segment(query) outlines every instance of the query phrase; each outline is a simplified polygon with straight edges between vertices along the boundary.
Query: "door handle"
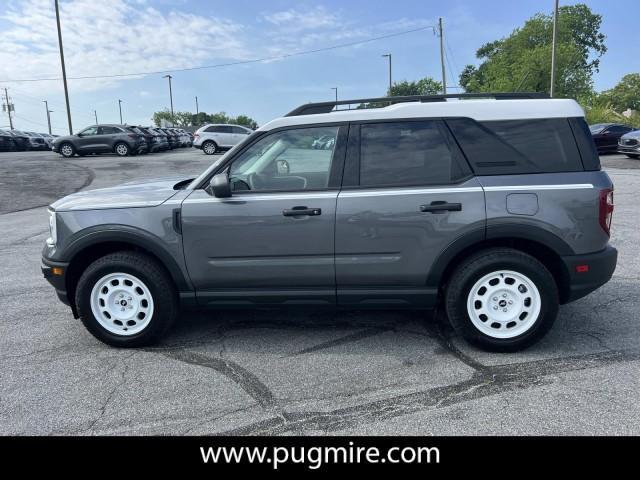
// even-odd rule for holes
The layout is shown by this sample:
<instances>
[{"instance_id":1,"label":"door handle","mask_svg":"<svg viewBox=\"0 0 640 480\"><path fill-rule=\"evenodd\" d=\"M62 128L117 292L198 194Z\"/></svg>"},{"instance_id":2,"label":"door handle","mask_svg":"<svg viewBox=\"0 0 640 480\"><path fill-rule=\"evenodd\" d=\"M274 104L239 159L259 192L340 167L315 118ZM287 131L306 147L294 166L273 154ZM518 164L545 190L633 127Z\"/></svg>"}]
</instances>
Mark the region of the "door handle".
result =
<instances>
[{"instance_id":1,"label":"door handle","mask_svg":"<svg viewBox=\"0 0 640 480\"><path fill-rule=\"evenodd\" d=\"M316 216L321 215L322 212L320 208L309 208L305 206L295 206L294 208L288 209L283 210L283 216Z\"/></svg>"},{"instance_id":2,"label":"door handle","mask_svg":"<svg viewBox=\"0 0 640 480\"><path fill-rule=\"evenodd\" d=\"M420 205L420 212L437 213L443 213L447 211L461 211L462 207L461 203L451 203L443 201L434 201L427 205Z\"/></svg>"}]
</instances>

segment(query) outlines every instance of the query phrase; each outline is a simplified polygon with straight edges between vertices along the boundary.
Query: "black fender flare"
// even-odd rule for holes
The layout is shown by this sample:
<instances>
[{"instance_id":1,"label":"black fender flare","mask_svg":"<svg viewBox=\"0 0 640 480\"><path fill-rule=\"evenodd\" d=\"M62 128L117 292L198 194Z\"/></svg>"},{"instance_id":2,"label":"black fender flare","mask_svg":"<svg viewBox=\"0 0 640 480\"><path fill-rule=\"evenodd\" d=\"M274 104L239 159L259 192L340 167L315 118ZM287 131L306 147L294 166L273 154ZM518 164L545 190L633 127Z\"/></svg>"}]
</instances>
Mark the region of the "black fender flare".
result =
<instances>
[{"instance_id":1,"label":"black fender flare","mask_svg":"<svg viewBox=\"0 0 640 480\"><path fill-rule=\"evenodd\" d=\"M193 290L190 280L173 256L165 246L160 238L144 230L131 226L113 225L101 225L87 228L76 233L64 250L63 256L65 261L71 262L76 255L88 248L102 243L113 242L121 242L133 245L149 252L159 259L172 277L179 292L189 291Z\"/></svg>"},{"instance_id":2,"label":"black fender flare","mask_svg":"<svg viewBox=\"0 0 640 480\"><path fill-rule=\"evenodd\" d=\"M553 251L559 256L574 255L574 251L567 242L555 234L541 227L528 224L497 224L469 231L451 242L446 248L436 259L432 265L427 276L427 286L439 286L443 275L450 264L459 254L475 245L494 240L513 239L528 240L543 245Z\"/></svg>"}]
</instances>

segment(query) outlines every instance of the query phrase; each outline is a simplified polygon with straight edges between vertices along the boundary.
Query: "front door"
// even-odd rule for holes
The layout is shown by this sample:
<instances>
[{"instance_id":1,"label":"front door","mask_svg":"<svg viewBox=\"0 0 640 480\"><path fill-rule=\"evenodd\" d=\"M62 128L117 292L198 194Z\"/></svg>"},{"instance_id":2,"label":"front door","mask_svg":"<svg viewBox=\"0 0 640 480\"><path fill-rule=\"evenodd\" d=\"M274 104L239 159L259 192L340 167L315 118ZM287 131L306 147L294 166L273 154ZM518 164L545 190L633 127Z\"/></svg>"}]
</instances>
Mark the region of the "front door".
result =
<instances>
[{"instance_id":1,"label":"front door","mask_svg":"<svg viewBox=\"0 0 640 480\"><path fill-rule=\"evenodd\" d=\"M87 128L82 131L77 135L76 146L77 150L81 152L91 152L96 151L96 140L98 137L98 126L92 126Z\"/></svg>"},{"instance_id":2,"label":"front door","mask_svg":"<svg viewBox=\"0 0 640 480\"><path fill-rule=\"evenodd\" d=\"M336 200L338 193L338 177L344 157L344 141L335 143L331 149L320 150L311 148L315 139L328 134L338 139L346 137L346 126L296 128L277 131L261 137L238 153L225 168L232 186L232 197L216 198L205 189L194 190L182 204L183 240L187 267L201 303L222 305L262 303L335 303L334 237Z\"/></svg>"},{"instance_id":3,"label":"front door","mask_svg":"<svg viewBox=\"0 0 640 480\"><path fill-rule=\"evenodd\" d=\"M478 181L470 175L470 170L446 126L439 119L367 123L351 127L345 170L345 184L338 198L336 225L336 276L338 303L346 305L374 305L378 303L421 306L432 306L436 299L437 288L428 281L429 270L440 254L455 240L467 234L485 235L485 203L483 191Z\"/></svg>"}]
</instances>

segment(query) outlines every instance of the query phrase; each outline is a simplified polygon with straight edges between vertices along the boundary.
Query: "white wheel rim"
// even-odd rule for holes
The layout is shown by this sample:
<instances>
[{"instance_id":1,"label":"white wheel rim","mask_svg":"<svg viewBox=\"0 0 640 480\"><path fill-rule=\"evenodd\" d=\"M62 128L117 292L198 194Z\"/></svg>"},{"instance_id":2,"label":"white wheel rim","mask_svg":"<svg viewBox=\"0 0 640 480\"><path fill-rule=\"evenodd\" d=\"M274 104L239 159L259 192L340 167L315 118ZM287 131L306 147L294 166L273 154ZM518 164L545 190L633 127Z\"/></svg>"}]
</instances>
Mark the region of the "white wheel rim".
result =
<instances>
[{"instance_id":1,"label":"white wheel rim","mask_svg":"<svg viewBox=\"0 0 640 480\"><path fill-rule=\"evenodd\" d=\"M153 299L148 288L141 280L134 276L126 273L113 273L105 276L96 282L92 290L90 301L92 312L99 324L108 331L116 335L127 336L135 335L147 327L153 315L154 307Z\"/></svg>"},{"instance_id":2,"label":"white wheel rim","mask_svg":"<svg viewBox=\"0 0 640 480\"><path fill-rule=\"evenodd\" d=\"M70 156L72 153L72 149L69 145L65 145L62 147L62 151L63 155L68 156Z\"/></svg>"},{"instance_id":3,"label":"white wheel rim","mask_svg":"<svg viewBox=\"0 0 640 480\"><path fill-rule=\"evenodd\" d=\"M120 155L126 155L127 151L127 147L125 145L119 144L116 148L117 153Z\"/></svg>"},{"instance_id":4,"label":"white wheel rim","mask_svg":"<svg viewBox=\"0 0 640 480\"><path fill-rule=\"evenodd\" d=\"M475 327L482 333L493 338L504 339L514 338L528 331L536 322L539 316L541 307L541 297L538 289L532 280L520 273L507 270L500 270L488 274L479 279L473 286L468 294L467 311L470 318Z\"/></svg>"},{"instance_id":5,"label":"white wheel rim","mask_svg":"<svg viewBox=\"0 0 640 480\"><path fill-rule=\"evenodd\" d=\"M216 153L215 152L215 148L213 144L209 143L206 143L204 149L205 147L205 153L210 154Z\"/></svg>"}]
</instances>

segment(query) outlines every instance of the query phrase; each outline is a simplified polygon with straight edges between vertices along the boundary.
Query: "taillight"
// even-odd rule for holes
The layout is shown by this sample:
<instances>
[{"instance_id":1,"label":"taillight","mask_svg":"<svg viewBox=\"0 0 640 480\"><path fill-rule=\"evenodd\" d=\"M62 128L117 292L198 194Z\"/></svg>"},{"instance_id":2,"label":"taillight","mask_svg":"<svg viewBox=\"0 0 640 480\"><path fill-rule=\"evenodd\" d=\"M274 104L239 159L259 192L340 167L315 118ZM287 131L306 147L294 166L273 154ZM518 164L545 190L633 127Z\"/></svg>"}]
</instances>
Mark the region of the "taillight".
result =
<instances>
[{"instance_id":1,"label":"taillight","mask_svg":"<svg viewBox=\"0 0 640 480\"><path fill-rule=\"evenodd\" d=\"M194 134L194 139L199 137L199 134L197 133Z\"/></svg>"},{"instance_id":2,"label":"taillight","mask_svg":"<svg viewBox=\"0 0 640 480\"><path fill-rule=\"evenodd\" d=\"M606 233L606 234L610 236L610 231L614 206L613 199L613 189L604 189L600 191L599 202L599 221L600 225Z\"/></svg>"}]
</instances>

